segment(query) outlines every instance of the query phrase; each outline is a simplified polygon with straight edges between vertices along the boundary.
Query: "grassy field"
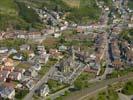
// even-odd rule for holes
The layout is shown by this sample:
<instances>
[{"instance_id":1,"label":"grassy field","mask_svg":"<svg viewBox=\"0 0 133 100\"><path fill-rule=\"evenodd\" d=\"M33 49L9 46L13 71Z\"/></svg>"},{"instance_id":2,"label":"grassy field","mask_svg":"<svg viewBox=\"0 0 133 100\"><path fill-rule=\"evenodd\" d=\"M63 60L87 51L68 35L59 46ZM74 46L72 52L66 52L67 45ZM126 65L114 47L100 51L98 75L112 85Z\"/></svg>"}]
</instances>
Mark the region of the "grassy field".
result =
<instances>
[{"instance_id":1,"label":"grassy field","mask_svg":"<svg viewBox=\"0 0 133 100\"><path fill-rule=\"evenodd\" d=\"M14 0L1 0L0 3L0 13L14 14L18 13L17 12L17 7L15 3L14 4Z\"/></svg>"},{"instance_id":2,"label":"grassy field","mask_svg":"<svg viewBox=\"0 0 133 100\"><path fill-rule=\"evenodd\" d=\"M131 0L129 0L128 4L129 8L133 10L133 1Z\"/></svg>"},{"instance_id":3,"label":"grassy field","mask_svg":"<svg viewBox=\"0 0 133 100\"><path fill-rule=\"evenodd\" d=\"M63 0L63 2L65 2L68 6L73 7L79 8L80 4L80 0Z\"/></svg>"}]
</instances>

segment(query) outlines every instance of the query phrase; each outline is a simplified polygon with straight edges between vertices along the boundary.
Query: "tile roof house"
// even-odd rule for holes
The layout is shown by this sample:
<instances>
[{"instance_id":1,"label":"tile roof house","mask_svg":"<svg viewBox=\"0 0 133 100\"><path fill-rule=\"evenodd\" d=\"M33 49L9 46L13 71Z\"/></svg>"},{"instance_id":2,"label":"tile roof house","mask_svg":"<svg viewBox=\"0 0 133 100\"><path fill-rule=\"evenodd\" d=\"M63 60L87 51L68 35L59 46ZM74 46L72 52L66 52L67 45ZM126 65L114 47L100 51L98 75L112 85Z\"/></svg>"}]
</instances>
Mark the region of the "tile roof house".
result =
<instances>
[{"instance_id":1,"label":"tile roof house","mask_svg":"<svg viewBox=\"0 0 133 100\"><path fill-rule=\"evenodd\" d=\"M119 69L123 67L123 63L119 60L115 60L112 62L112 66L113 65L115 69Z\"/></svg>"},{"instance_id":2,"label":"tile roof house","mask_svg":"<svg viewBox=\"0 0 133 100\"><path fill-rule=\"evenodd\" d=\"M8 66L13 66L14 64L13 60L9 58L3 60L4 65L10 67Z\"/></svg>"},{"instance_id":3,"label":"tile roof house","mask_svg":"<svg viewBox=\"0 0 133 100\"><path fill-rule=\"evenodd\" d=\"M54 58L58 58L61 54L61 52L60 52L56 49L50 49L49 51L50 57Z\"/></svg>"},{"instance_id":4,"label":"tile roof house","mask_svg":"<svg viewBox=\"0 0 133 100\"><path fill-rule=\"evenodd\" d=\"M12 72L14 69L14 67L9 66L11 67L7 66L4 66L6 67L2 67L4 68L1 70L6 71Z\"/></svg>"}]
</instances>

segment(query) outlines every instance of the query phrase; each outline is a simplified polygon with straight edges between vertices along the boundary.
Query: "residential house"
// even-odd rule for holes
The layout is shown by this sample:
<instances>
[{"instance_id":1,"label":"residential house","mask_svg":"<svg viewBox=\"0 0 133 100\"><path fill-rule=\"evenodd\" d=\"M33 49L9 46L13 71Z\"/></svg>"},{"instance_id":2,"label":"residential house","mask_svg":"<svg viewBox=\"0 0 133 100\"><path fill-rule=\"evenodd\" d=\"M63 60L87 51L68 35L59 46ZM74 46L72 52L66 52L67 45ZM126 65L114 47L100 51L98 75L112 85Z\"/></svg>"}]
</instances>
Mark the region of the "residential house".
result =
<instances>
[{"instance_id":1,"label":"residential house","mask_svg":"<svg viewBox=\"0 0 133 100\"><path fill-rule=\"evenodd\" d=\"M5 99L14 99L15 93L15 89L12 87L10 87L0 86L0 96Z\"/></svg>"},{"instance_id":2,"label":"residential house","mask_svg":"<svg viewBox=\"0 0 133 100\"><path fill-rule=\"evenodd\" d=\"M12 48L9 52L10 55L13 54L19 53L18 52L16 49Z\"/></svg>"},{"instance_id":3,"label":"residential house","mask_svg":"<svg viewBox=\"0 0 133 100\"><path fill-rule=\"evenodd\" d=\"M34 80L30 80L26 83L26 87L30 90L34 87L36 83L35 82Z\"/></svg>"},{"instance_id":4,"label":"residential house","mask_svg":"<svg viewBox=\"0 0 133 100\"><path fill-rule=\"evenodd\" d=\"M28 34L28 38L31 39L40 38L42 34L40 33L42 32L38 32L34 31L35 32L29 32Z\"/></svg>"},{"instance_id":5,"label":"residential house","mask_svg":"<svg viewBox=\"0 0 133 100\"><path fill-rule=\"evenodd\" d=\"M61 36L61 33L54 33L54 37L57 38Z\"/></svg>"},{"instance_id":6,"label":"residential house","mask_svg":"<svg viewBox=\"0 0 133 100\"><path fill-rule=\"evenodd\" d=\"M13 57L14 60L19 60L19 61L23 60L23 56L20 54L15 54Z\"/></svg>"},{"instance_id":7,"label":"residential house","mask_svg":"<svg viewBox=\"0 0 133 100\"><path fill-rule=\"evenodd\" d=\"M10 66L7 66L3 67L4 68L1 70L6 71L12 72L14 69L14 67Z\"/></svg>"},{"instance_id":8,"label":"residential house","mask_svg":"<svg viewBox=\"0 0 133 100\"><path fill-rule=\"evenodd\" d=\"M17 30L14 32L17 34L17 38L26 39L28 38L27 31Z\"/></svg>"},{"instance_id":9,"label":"residential house","mask_svg":"<svg viewBox=\"0 0 133 100\"><path fill-rule=\"evenodd\" d=\"M38 94L41 96L47 96L48 95L50 91L48 85L45 84L43 87L42 85L38 91Z\"/></svg>"},{"instance_id":10,"label":"residential house","mask_svg":"<svg viewBox=\"0 0 133 100\"><path fill-rule=\"evenodd\" d=\"M81 27L79 25L76 30L78 33L84 33L85 31L86 30Z\"/></svg>"},{"instance_id":11,"label":"residential house","mask_svg":"<svg viewBox=\"0 0 133 100\"><path fill-rule=\"evenodd\" d=\"M61 58L61 52L60 52L56 49L50 49L49 52L51 58Z\"/></svg>"},{"instance_id":12,"label":"residential house","mask_svg":"<svg viewBox=\"0 0 133 100\"><path fill-rule=\"evenodd\" d=\"M119 60L114 60L112 63L112 67L113 65L115 69L121 69L123 67L123 63Z\"/></svg>"},{"instance_id":13,"label":"residential house","mask_svg":"<svg viewBox=\"0 0 133 100\"><path fill-rule=\"evenodd\" d=\"M20 46L20 50L23 51L30 50L30 46L26 44Z\"/></svg>"},{"instance_id":14,"label":"residential house","mask_svg":"<svg viewBox=\"0 0 133 100\"><path fill-rule=\"evenodd\" d=\"M8 78L8 77L10 73L10 71L0 71L0 77L7 78Z\"/></svg>"},{"instance_id":15,"label":"residential house","mask_svg":"<svg viewBox=\"0 0 133 100\"><path fill-rule=\"evenodd\" d=\"M1 65L3 66L0 66L0 71L2 71L5 66Z\"/></svg>"},{"instance_id":16,"label":"residential house","mask_svg":"<svg viewBox=\"0 0 133 100\"><path fill-rule=\"evenodd\" d=\"M26 76L35 77L38 75L37 71L32 68L29 69L24 72L25 77Z\"/></svg>"},{"instance_id":17,"label":"residential house","mask_svg":"<svg viewBox=\"0 0 133 100\"><path fill-rule=\"evenodd\" d=\"M0 84L6 81L6 78L2 77L0 77Z\"/></svg>"},{"instance_id":18,"label":"residential house","mask_svg":"<svg viewBox=\"0 0 133 100\"><path fill-rule=\"evenodd\" d=\"M48 62L49 58L50 55L48 54L43 54L39 56L39 63L44 64L42 63L46 64Z\"/></svg>"},{"instance_id":19,"label":"residential house","mask_svg":"<svg viewBox=\"0 0 133 100\"><path fill-rule=\"evenodd\" d=\"M41 70L41 65L40 64L36 64L32 66L33 69L37 71Z\"/></svg>"},{"instance_id":20,"label":"residential house","mask_svg":"<svg viewBox=\"0 0 133 100\"><path fill-rule=\"evenodd\" d=\"M44 46L37 46L37 50L39 54L46 54L46 50Z\"/></svg>"},{"instance_id":21,"label":"residential house","mask_svg":"<svg viewBox=\"0 0 133 100\"><path fill-rule=\"evenodd\" d=\"M35 57L35 53L33 51L29 51L28 54L29 59L31 59Z\"/></svg>"},{"instance_id":22,"label":"residential house","mask_svg":"<svg viewBox=\"0 0 133 100\"><path fill-rule=\"evenodd\" d=\"M7 58L3 60L4 66L5 66L9 67L14 65L14 63L12 59L8 58Z\"/></svg>"},{"instance_id":23,"label":"residential house","mask_svg":"<svg viewBox=\"0 0 133 100\"><path fill-rule=\"evenodd\" d=\"M63 45L62 45L60 46L59 47L59 51L66 51L67 49L67 47Z\"/></svg>"},{"instance_id":24,"label":"residential house","mask_svg":"<svg viewBox=\"0 0 133 100\"><path fill-rule=\"evenodd\" d=\"M6 47L0 47L0 54L7 53L8 52L8 48Z\"/></svg>"},{"instance_id":25,"label":"residential house","mask_svg":"<svg viewBox=\"0 0 133 100\"><path fill-rule=\"evenodd\" d=\"M12 71L14 72L18 72L22 74L25 72L25 69L21 68L16 68Z\"/></svg>"},{"instance_id":26,"label":"residential house","mask_svg":"<svg viewBox=\"0 0 133 100\"><path fill-rule=\"evenodd\" d=\"M12 72L9 74L9 78L13 80L21 80L22 76L23 75L19 72Z\"/></svg>"}]
</instances>

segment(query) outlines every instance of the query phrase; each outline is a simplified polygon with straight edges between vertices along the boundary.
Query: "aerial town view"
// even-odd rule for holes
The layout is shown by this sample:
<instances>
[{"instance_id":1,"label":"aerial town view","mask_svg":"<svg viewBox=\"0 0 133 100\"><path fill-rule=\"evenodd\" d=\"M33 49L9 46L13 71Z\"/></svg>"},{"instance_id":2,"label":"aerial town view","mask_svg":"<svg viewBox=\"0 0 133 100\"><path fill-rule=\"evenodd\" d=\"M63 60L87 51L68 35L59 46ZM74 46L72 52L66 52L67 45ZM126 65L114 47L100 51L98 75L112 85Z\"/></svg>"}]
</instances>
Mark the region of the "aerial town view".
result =
<instances>
[{"instance_id":1,"label":"aerial town view","mask_svg":"<svg viewBox=\"0 0 133 100\"><path fill-rule=\"evenodd\" d=\"M0 100L133 100L133 0L0 0Z\"/></svg>"}]
</instances>

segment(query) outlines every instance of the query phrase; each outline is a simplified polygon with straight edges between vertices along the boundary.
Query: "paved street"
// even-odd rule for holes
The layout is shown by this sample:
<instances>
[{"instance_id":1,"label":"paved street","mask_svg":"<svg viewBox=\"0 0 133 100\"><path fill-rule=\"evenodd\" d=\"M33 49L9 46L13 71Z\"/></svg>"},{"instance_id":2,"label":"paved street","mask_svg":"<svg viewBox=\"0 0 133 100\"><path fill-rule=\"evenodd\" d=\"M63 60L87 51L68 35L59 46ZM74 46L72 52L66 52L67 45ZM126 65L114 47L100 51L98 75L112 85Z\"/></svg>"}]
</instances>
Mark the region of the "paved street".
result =
<instances>
[{"instance_id":1,"label":"paved street","mask_svg":"<svg viewBox=\"0 0 133 100\"><path fill-rule=\"evenodd\" d=\"M120 99L121 100L129 100L131 99L127 96L121 93L118 93L118 95Z\"/></svg>"},{"instance_id":2,"label":"paved street","mask_svg":"<svg viewBox=\"0 0 133 100\"><path fill-rule=\"evenodd\" d=\"M31 100L32 97L35 92L35 90L36 90L42 85L47 82L48 78L48 76L54 72L55 70L55 68L56 64L52 67L51 68L42 78L41 78L31 91L27 94L23 100Z\"/></svg>"}]
</instances>

